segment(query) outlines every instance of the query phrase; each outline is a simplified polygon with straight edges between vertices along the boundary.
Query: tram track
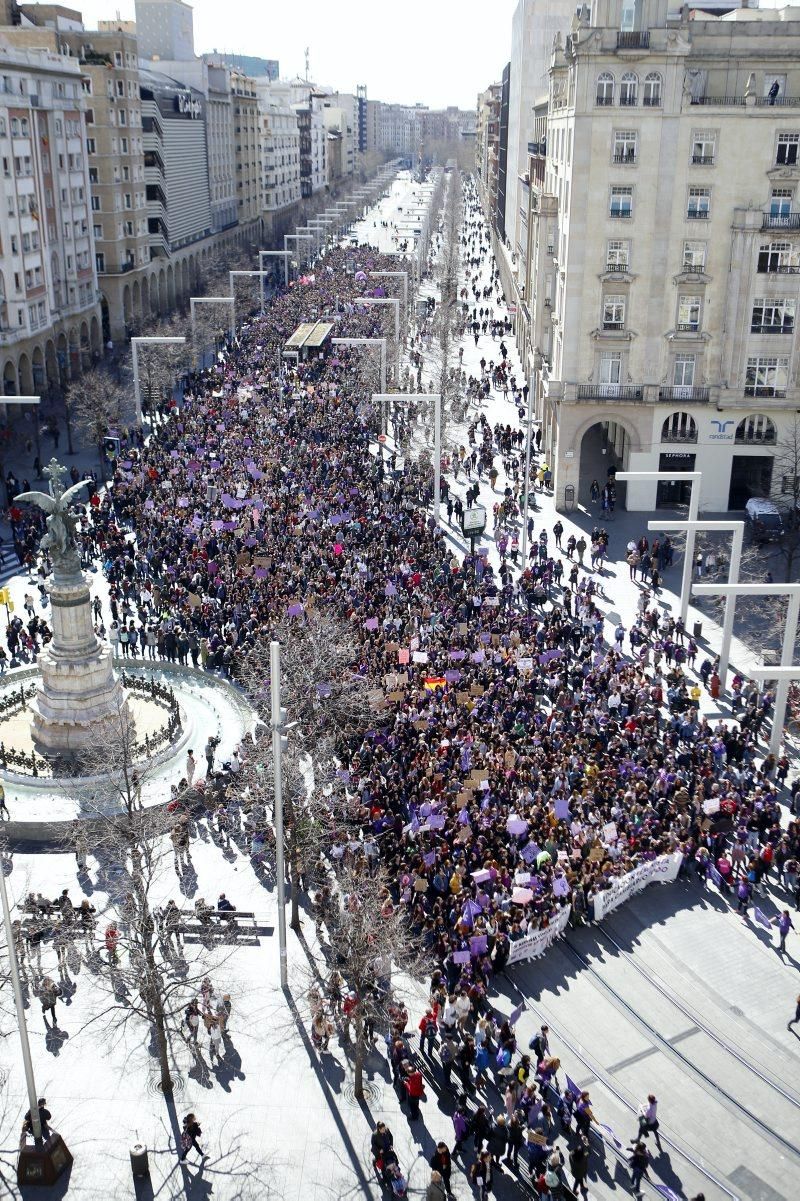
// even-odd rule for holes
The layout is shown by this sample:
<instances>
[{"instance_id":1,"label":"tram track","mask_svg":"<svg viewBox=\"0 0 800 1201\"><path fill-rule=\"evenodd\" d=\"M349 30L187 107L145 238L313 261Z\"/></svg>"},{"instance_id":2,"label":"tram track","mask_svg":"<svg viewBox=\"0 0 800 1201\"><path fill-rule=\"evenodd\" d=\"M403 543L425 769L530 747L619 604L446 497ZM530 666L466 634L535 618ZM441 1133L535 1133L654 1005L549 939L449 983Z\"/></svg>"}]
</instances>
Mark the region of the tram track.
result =
<instances>
[{"instance_id":1,"label":"tram track","mask_svg":"<svg viewBox=\"0 0 800 1201\"><path fill-rule=\"evenodd\" d=\"M741 1054L732 1057L749 1076L749 1089L740 1090L750 1099L747 1104L696 1062L697 1054L685 1053L657 1029L632 1002L622 995L569 939L562 939L558 945L565 954L580 966L598 992L642 1035L646 1042L660 1052L685 1074L693 1079L705 1093L763 1139L798 1168L800 1164L800 1151L796 1143L785 1137L752 1107L753 1081L758 1080L776 1095L780 1094L793 1109L800 1108L797 1097L764 1073ZM695 1028L690 1037L703 1036L709 1038L726 1053L733 1050L720 1035L711 1035L708 1024L697 1020L697 1016L659 990L659 994L692 1022Z\"/></svg>"}]
</instances>

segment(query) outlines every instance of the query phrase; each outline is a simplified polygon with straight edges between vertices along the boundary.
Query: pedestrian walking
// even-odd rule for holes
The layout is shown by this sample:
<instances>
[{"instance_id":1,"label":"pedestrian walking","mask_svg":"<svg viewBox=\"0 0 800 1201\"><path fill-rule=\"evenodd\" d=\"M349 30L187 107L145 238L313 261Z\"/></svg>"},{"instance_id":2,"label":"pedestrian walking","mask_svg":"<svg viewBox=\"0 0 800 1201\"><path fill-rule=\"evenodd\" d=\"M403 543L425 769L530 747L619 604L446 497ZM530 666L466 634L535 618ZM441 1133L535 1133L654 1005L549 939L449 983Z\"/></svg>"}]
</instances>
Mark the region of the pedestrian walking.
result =
<instances>
[{"instance_id":1,"label":"pedestrian walking","mask_svg":"<svg viewBox=\"0 0 800 1201\"><path fill-rule=\"evenodd\" d=\"M181 1148L180 1161L183 1162L187 1157L193 1147L204 1160L207 1156L200 1146L198 1140L203 1131L194 1113L189 1113L184 1117L181 1138Z\"/></svg>"},{"instance_id":2,"label":"pedestrian walking","mask_svg":"<svg viewBox=\"0 0 800 1201\"><path fill-rule=\"evenodd\" d=\"M60 986L49 976L44 976L38 985L38 994L40 1001L45 1025L49 1026L46 1014L51 1013L54 1029L58 1026L56 1014L56 1002L62 994Z\"/></svg>"},{"instance_id":3,"label":"pedestrian walking","mask_svg":"<svg viewBox=\"0 0 800 1201\"><path fill-rule=\"evenodd\" d=\"M786 954L786 939L790 930L794 929L793 923L790 916L789 910L785 908L777 918L772 919L777 926L779 938L779 954Z\"/></svg>"},{"instance_id":4,"label":"pedestrian walking","mask_svg":"<svg viewBox=\"0 0 800 1201\"><path fill-rule=\"evenodd\" d=\"M649 1179L648 1172L650 1156L643 1142L636 1142L628 1160L631 1173L631 1182L632 1190L635 1196L641 1196L641 1182L644 1177Z\"/></svg>"},{"instance_id":5,"label":"pedestrian walking","mask_svg":"<svg viewBox=\"0 0 800 1201\"><path fill-rule=\"evenodd\" d=\"M654 1135L659 1152L662 1148L659 1133L659 1123L657 1117L657 1098L652 1094L648 1094L647 1099L640 1105L637 1113L639 1130L636 1137L632 1140L631 1145L641 1142L646 1139L651 1131Z\"/></svg>"},{"instance_id":6,"label":"pedestrian walking","mask_svg":"<svg viewBox=\"0 0 800 1201\"><path fill-rule=\"evenodd\" d=\"M798 995L796 1001L796 1005L794 1018L788 1022L787 1027L789 1030L795 1025L800 1024L800 995Z\"/></svg>"}]
</instances>

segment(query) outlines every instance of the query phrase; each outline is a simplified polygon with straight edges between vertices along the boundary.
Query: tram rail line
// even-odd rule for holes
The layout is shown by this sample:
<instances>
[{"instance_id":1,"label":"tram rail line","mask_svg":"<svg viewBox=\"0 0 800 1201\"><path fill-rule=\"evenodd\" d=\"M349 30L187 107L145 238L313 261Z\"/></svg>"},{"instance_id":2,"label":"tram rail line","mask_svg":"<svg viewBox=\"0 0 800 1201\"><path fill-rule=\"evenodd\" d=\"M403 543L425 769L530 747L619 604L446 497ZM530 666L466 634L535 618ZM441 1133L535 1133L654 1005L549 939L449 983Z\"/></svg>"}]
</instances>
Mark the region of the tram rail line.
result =
<instances>
[{"instance_id":1,"label":"tram rail line","mask_svg":"<svg viewBox=\"0 0 800 1201\"><path fill-rule=\"evenodd\" d=\"M630 1101L624 1090L624 1086L615 1081L614 1075L594 1062L581 1047L580 1041L567 1030L558 1019L553 1018L540 1000L533 1001L515 984L513 985L525 1001L526 1008L537 1015L540 1021L545 1022L560 1045L564 1046L575 1060L581 1063L592 1077L635 1119L638 1107ZM724 1181L723 1174L705 1166L692 1150L676 1140L661 1126L660 1133L662 1143L698 1173L709 1184L719 1190L719 1194L733 1201L742 1201L740 1195ZM600 1130L593 1128L593 1132L606 1148L628 1172L628 1157ZM644 1179L641 1186L658 1199L663 1195L656 1192L655 1185L662 1182Z\"/></svg>"},{"instance_id":2,"label":"tram rail line","mask_svg":"<svg viewBox=\"0 0 800 1201\"><path fill-rule=\"evenodd\" d=\"M566 937L558 945L580 965L598 991L606 995L612 1006L625 1015L630 1022L648 1041L695 1081L720 1104L751 1128L758 1131L763 1138L795 1164L800 1166L800 1150L795 1143L786 1138L735 1096L723 1085L713 1078L688 1056L662 1036L659 1031L594 968L589 960ZM745 1069L772 1087L771 1082L757 1069L742 1059Z\"/></svg>"},{"instance_id":3,"label":"tram rail line","mask_svg":"<svg viewBox=\"0 0 800 1201\"><path fill-rule=\"evenodd\" d=\"M622 947L604 926L596 926L595 931L599 938L605 938L619 955L653 988L724 1051L759 1078L795 1108L800 1109L800 1094L794 1091L788 1083L772 1073L766 1071L705 1021L697 1010L679 996L656 970L649 966L645 967L636 955Z\"/></svg>"}]
</instances>

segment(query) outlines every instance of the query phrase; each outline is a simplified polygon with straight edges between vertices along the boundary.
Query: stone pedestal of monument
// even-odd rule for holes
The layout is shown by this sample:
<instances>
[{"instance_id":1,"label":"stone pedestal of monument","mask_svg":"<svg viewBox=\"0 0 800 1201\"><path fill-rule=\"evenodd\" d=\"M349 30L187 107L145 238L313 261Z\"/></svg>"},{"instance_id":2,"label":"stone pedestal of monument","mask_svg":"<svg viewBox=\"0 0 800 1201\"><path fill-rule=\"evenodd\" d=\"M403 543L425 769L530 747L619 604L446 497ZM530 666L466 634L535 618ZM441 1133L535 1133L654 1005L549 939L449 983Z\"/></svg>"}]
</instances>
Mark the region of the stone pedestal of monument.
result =
<instances>
[{"instance_id":1,"label":"stone pedestal of monument","mask_svg":"<svg viewBox=\"0 0 800 1201\"><path fill-rule=\"evenodd\" d=\"M52 608L52 641L38 656L42 680L33 703L33 735L40 752L46 755L72 755L93 747L100 748L105 738L119 736L130 720L122 685L114 675L112 649L96 637L92 623L89 585L81 573L69 581L54 579L49 588Z\"/></svg>"}]
</instances>

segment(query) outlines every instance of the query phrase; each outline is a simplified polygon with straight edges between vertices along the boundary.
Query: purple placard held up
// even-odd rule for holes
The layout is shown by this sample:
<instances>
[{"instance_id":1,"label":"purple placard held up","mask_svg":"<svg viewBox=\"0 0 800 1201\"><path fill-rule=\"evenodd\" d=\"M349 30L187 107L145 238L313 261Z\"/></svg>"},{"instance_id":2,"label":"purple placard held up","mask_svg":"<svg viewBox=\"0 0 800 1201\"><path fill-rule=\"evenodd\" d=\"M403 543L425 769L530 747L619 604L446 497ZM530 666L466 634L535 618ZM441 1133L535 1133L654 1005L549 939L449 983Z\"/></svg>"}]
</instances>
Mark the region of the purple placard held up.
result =
<instances>
[{"instance_id":1,"label":"purple placard held up","mask_svg":"<svg viewBox=\"0 0 800 1201\"><path fill-rule=\"evenodd\" d=\"M484 935L477 935L470 938L470 950L472 955L476 956L485 954L488 949L488 936Z\"/></svg>"},{"instance_id":2,"label":"purple placard held up","mask_svg":"<svg viewBox=\"0 0 800 1201\"><path fill-rule=\"evenodd\" d=\"M363 624L365 629L372 631L376 631L379 626L379 619L376 617L370 617L365 620Z\"/></svg>"},{"instance_id":3,"label":"purple placard held up","mask_svg":"<svg viewBox=\"0 0 800 1201\"><path fill-rule=\"evenodd\" d=\"M437 830L445 827L446 820L443 815L435 814L431 814L428 820L429 828Z\"/></svg>"},{"instance_id":4,"label":"purple placard held up","mask_svg":"<svg viewBox=\"0 0 800 1201\"><path fill-rule=\"evenodd\" d=\"M532 841L523 847L520 853L524 861L529 864L535 862L536 858L540 852L539 846Z\"/></svg>"},{"instance_id":5,"label":"purple placard held up","mask_svg":"<svg viewBox=\"0 0 800 1201\"><path fill-rule=\"evenodd\" d=\"M568 800L561 798L557 798L554 803L554 813L557 820L569 820L570 816L570 809Z\"/></svg>"},{"instance_id":6,"label":"purple placard held up","mask_svg":"<svg viewBox=\"0 0 800 1201\"><path fill-rule=\"evenodd\" d=\"M452 960L455 965L468 965L472 959L469 951L455 951L452 955Z\"/></svg>"},{"instance_id":7,"label":"purple placard held up","mask_svg":"<svg viewBox=\"0 0 800 1201\"><path fill-rule=\"evenodd\" d=\"M303 615L304 609L302 603L294 603L287 608L286 613L288 617L299 617Z\"/></svg>"},{"instance_id":8,"label":"purple placard held up","mask_svg":"<svg viewBox=\"0 0 800 1201\"><path fill-rule=\"evenodd\" d=\"M426 867L431 867L435 864L436 858L436 850L426 853L423 857L423 862Z\"/></svg>"}]
</instances>

